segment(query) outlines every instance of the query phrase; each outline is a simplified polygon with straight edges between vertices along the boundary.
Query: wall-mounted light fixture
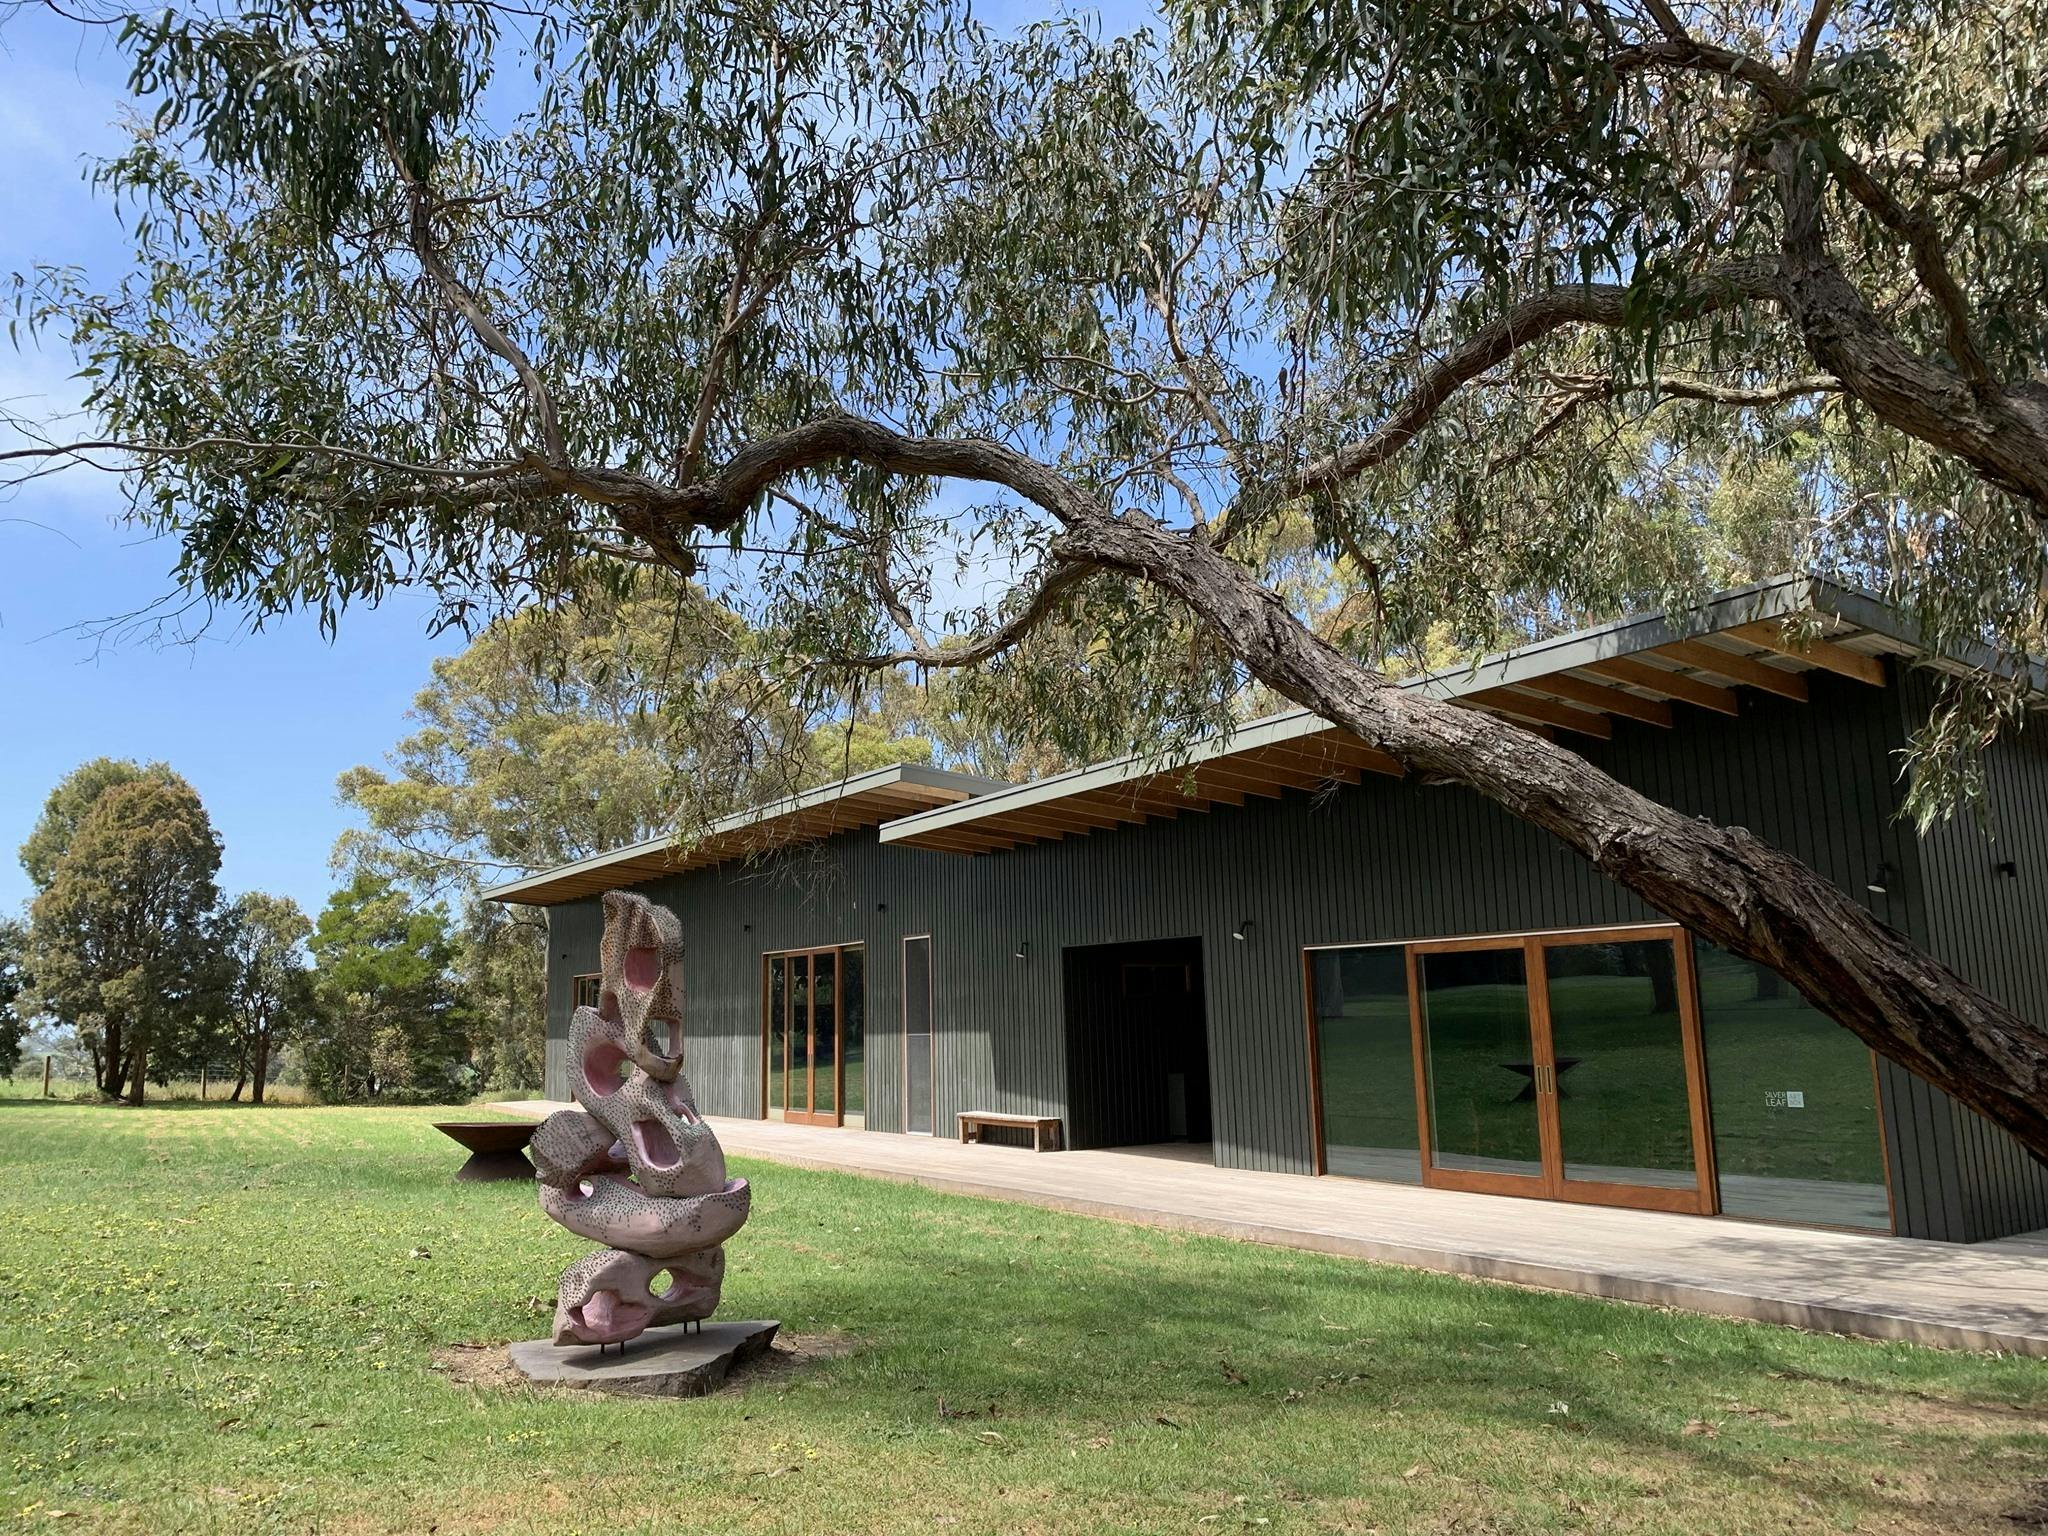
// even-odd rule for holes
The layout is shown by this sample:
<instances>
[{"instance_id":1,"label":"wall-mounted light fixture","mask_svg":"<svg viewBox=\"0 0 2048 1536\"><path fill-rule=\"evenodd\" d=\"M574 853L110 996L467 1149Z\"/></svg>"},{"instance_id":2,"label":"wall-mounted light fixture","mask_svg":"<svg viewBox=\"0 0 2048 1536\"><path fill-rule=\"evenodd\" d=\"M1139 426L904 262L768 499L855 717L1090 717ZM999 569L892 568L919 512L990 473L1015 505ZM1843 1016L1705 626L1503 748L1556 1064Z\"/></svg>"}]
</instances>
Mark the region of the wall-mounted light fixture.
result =
<instances>
[{"instance_id":1,"label":"wall-mounted light fixture","mask_svg":"<svg viewBox=\"0 0 2048 1536\"><path fill-rule=\"evenodd\" d=\"M1255 930L1255 920L1249 917L1241 920L1231 933L1232 939L1243 943L1251 938Z\"/></svg>"},{"instance_id":2,"label":"wall-mounted light fixture","mask_svg":"<svg viewBox=\"0 0 2048 1536\"><path fill-rule=\"evenodd\" d=\"M1866 885L1866 889L1873 894L1886 895L1896 872L1890 862L1881 862L1871 876Z\"/></svg>"},{"instance_id":3,"label":"wall-mounted light fixture","mask_svg":"<svg viewBox=\"0 0 2048 1536\"><path fill-rule=\"evenodd\" d=\"M753 926L750 922L748 923L743 923L743 932L751 933Z\"/></svg>"},{"instance_id":4,"label":"wall-mounted light fixture","mask_svg":"<svg viewBox=\"0 0 2048 1536\"><path fill-rule=\"evenodd\" d=\"M1995 867L1995 873L2002 877L2017 879L2017 863L2012 860L2006 860L1998 863Z\"/></svg>"},{"instance_id":5,"label":"wall-mounted light fixture","mask_svg":"<svg viewBox=\"0 0 2048 1536\"><path fill-rule=\"evenodd\" d=\"M1030 941L1020 941L1013 953L1013 958L1020 961L1028 961L1030 950Z\"/></svg>"},{"instance_id":6,"label":"wall-mounted light fixture","mask_svg":"<svg viewBox=\"0 0 2048 1536\"><path fill-rule=\"evenodd\" d=\"M886 913L888 909L887 902L878 902L876 905L876 911L879 913Z\"/></svg>"}]
</instances>

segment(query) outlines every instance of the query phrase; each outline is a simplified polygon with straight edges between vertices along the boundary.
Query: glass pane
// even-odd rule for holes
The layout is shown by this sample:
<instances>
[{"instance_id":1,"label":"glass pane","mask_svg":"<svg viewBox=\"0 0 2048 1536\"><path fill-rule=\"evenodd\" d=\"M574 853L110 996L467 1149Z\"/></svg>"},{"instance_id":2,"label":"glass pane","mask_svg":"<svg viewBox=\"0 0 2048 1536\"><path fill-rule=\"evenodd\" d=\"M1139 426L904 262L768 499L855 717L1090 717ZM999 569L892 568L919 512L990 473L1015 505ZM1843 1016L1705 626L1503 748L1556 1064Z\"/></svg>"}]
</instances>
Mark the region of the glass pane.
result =
<instances>
[{"instance_id":1,"label":"glass pane","mask_svg":"<svg viewBox=\"0 0 2048 1536\"><path fill-rule=\"evenodd\" d=\"M807 1112L811 1108L807 1069L809 1064L808 1021L811 994L810 977L810 960L808 956L793 956L788 959L790 981L788 1109L795 1112Z\"/></svg>"},{"instance_id":2,"label":"glass pane","mask_svg":"<svg viewBox=\"0 0 2048 1536\"><path fill-rule=\"evenodd\" d=\"M1732 1215L1890 1231L1891 1226L1871 1053L1854 1035L1808 1004L1773 971L1699 942L1696 953L1714 1141L1722 1209Z\"/></svg>"},{"instance_id":3,"label":"glass pane","mask_svg":"<svg viewBox=\"0 0 2048 1536\"><path fill-rule=\"evenodd\" d=\"M930 1133L933 1129L932 1083L932 1014L931 941L921 937L904 940L905 1010L905 1077L906 1087L905 1130L914 1133Z\"/></svg>"},{"instance_id":4,"label":"glass pane","mask_svg":"<svg viewBox=\"0 0 2048 1536\"><path fill-rule=\"evenodd\" d=\"M1433 1162L1442 1168L1536 1176L1542 1173L1540 1132L1523 951L1514 949L1437 952L1418 954Z\"/></svg>"},{"instance_id":5,"label":"glass pane","mask_svg":"<svg viewBox=\"0 0 2048 1536\"><path fill-rule=\"evenodd\" d=\"M813 983L814 1023L812 1039L812 1108L815 1113L834 1114L837 1100L835 1072L837 1060L835 1016L838 994L836 956L830 951L813 956Z\"/></svg>"},{"instance_id":6,"label":"glass pane","mask_svg":"<svg viewBox=\"0 0 2048 1536\"><path fill-rule=\"evenodd\" d=\"M1317 1037L1325 1159L1331 1173L1415 1183L1421 1180L1420 1144L1416 1121L1411 1020L1404 948L1396 945L1311 952L1311 1003Z\"/></svg>"},{"instance_id":7,"label":"glass pane","mask_svg":"<svg viewBox=\"0 0 2048 1536\"><path fill-rule=\"evenodd\" d=\"M840 951L841 1050L844 1084L844 1112L850 1116L865 1115L864 1076L864 947L854 946Z\"/></svg>"},{"instance_id":8,"label":"glass pane","mask_svg":"<svg viewBox=\"0 0 2048 1536\"><path fill-rule=\"evenodd\" d=\"M1670 939L1652 939L1547 946L1544 952L1564 1174L1567 1179L1682 1189L1698 1188L1675 957Z\"/></svg>"},{"instance_id":9,"label":"glass pane","mask_svg":"<svg viewBox=\"0 0 2048 1536\"><path fill-rule=\"evenodd\" d=\"M770 957L768 964L768 1026L767 1071L770 1107L777 1110L786 1108L786 1011L787 1004L786 963L782 957Z\"/></svg>"}]
</instances>

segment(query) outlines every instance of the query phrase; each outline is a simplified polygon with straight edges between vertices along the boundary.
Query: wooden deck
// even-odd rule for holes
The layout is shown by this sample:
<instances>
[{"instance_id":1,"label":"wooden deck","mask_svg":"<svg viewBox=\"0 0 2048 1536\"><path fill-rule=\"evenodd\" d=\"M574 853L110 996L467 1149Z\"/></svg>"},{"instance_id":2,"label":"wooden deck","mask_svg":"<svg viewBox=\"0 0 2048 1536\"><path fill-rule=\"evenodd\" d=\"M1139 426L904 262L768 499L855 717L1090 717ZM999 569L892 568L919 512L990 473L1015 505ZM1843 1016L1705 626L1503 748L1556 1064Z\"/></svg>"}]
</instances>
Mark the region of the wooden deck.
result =
<instances>
[{"instance_id":1,"label":"wooden deck","mask_svg":"<svg viewBox=\"0 0 2048 1536\"><path fill-rule=\"evenodd\" d=\"M1015 1201L1140 1224L1204 1233L1539 1287L1873 1338L2048 1356L2048 1245L2034 1238L1967 1246L1746 1222L1439 1191L1338 1177L1317 1178L1217 1168L1186 1147L1035 1154L1027 1149L719 1117L711 1122L729 1154L908 1182L948 1192ZM562 1105L535 1102L492 1106L536 1118Z\"/></svg>"}]
</instances>

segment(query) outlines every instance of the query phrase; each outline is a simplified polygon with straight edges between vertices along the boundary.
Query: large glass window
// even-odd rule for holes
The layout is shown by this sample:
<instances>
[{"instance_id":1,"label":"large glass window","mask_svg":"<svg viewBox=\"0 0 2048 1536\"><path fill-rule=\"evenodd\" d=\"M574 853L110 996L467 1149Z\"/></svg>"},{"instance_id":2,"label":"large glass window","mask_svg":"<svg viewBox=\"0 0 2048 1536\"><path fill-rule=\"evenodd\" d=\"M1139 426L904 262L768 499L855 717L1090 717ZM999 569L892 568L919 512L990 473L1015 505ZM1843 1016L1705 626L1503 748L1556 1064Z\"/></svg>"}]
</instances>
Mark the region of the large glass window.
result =
<instances>
[{"instance_id":1,"label":"large glass window","mask_svg":"<svg viewBox=\"0 0 2048 1536\"><path fill-rule=\"evenodd\" d=\"M767 1049L767 1077L769 1088L769 1109L777 1115L788 1107L787 1074L787 1011L789 958L780 955L768 956Z\"/></svg>"},{"instance_id":2,"label":"large glass window","mask_svg":"<svg viewBox=\"0 0 2048 1536\"><path fill-rule=\"evenodd\" d=\"M1536 1177L1544 1174L1535 1055L1531 1031L1525 955L1519 947L1419 952L1416 956L1433 1163L1439 1168Z\"/></svg>"},{"instance_id":3,"label":"large glass window","mask_svg":"<svg viewBox=\"0 0 2048 1536\"><path fill-rule=\"evenodd\" d=\"M1816 1010L1769 969L1698 942L1695 946L1721 1207L1728 1215L1887 1230L1891 1229L1872 1055L1847 1029Z\"/></svg>"},{"instance_id":4,"label":"large glass window","mask_svg":"<svg viewBox=\"0 0 2048 1536\"><path fill-rule=\"evenodd\" d=\"M764 1048L770 1113L802 1124L864 1124L865 1097L863 952L859 945L769 954L765 957Z\"/></svg>"},{"instance_id":5,"label":"large glass window","mask_svg":"<svg viewBox=\"0 0 2048 1536\"><path fill-rule=\"evenodd\" d=\"M1309 960L1311 1005L1316 1035L1320 1099L1326 1168L1332 1173L1412 1183L1422 1179L1413 1072L1412 1036L1404 949L1397 945L1311 951Z\"/></svg>"},{"instance_id":6,"label":"large glass window","mask_svg":"<svg viewBox=\"0 0 2048 1536\"><path fill-rule=\"evenodd\" d=\"M1697 1189L1686 1043L1673 939L1660 936L1646 939L1549 944L1543 948L1563 1177L1575 1181L1681 1189Z\"/></svg>"},{"instance_id":7,"label":"large glass window","mask_svg":"<svg viewBox=\"0 0 2048 1536\"><path fill-rule=\"evenodd\" d=\"M843 1075L843 1112L845 1120L864 1124L865 1107L864 1044L864 948L854 945L839 952L841 1052Z\"/></svg>"}]
</instances>

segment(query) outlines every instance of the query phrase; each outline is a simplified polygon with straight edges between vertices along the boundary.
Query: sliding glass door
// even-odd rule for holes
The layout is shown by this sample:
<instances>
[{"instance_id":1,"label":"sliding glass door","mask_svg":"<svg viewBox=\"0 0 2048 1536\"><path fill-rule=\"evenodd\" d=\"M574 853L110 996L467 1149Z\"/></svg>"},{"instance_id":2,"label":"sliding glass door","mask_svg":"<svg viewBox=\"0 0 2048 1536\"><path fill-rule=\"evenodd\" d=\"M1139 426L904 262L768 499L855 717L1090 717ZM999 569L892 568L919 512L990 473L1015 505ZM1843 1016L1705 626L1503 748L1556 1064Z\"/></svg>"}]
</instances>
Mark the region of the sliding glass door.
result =
<instances>
[{"instance_id":1,"label":"sliding glass door","mask_svg":"<svg viewBox=\"0 0 2048 1536\"><path fill-rule=\"evenodd\" d=\"M1681 929L1659 928L1410 945L1409 950L1422 1118L1426 1127L1424 1181L1436 1186L1693 1212L1712 1211L1702 1062L1689 945Z\"/></svg>"},{"instance_id":2,"label":"sliding glass door","mask_svg":"<svg viewBox=\"0 0 2048 1536\"><path fill-rule=\"evenodd\" d=\"M769 1116L795 1123L834 1126L864 1121L864 1004L860 946L836 946L819 949L773 953L764 956L763 1007L764 1062Z\"/></svg>"}]
</instances>

